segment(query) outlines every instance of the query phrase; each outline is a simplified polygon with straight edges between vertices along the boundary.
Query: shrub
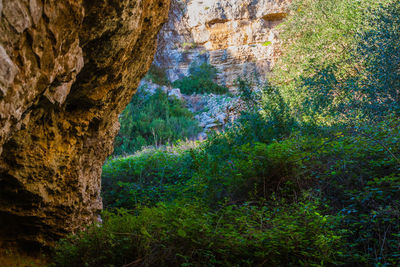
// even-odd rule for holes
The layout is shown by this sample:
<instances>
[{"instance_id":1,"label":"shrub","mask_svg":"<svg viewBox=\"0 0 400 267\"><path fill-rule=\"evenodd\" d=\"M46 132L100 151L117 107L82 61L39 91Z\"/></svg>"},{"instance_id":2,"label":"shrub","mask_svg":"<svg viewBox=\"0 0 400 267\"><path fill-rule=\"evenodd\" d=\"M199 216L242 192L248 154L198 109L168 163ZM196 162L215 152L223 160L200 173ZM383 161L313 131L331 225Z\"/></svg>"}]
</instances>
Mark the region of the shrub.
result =
<instances>
[{"instance_id":1,"label":"shrub","mask_svg":"<svg viewBox=\"0 0 400 267\"><path fill-rule=\"evenodd\" d=\"M287 22L283 24L281 36L283 45L283 55L275 67L272 81L279 89L286 102L290 106L292 114L299 119L324 124L334 124L338 122L350 123L361 120L375 120L386 115L388 111L393 112L398 110L398 69L400 48L397 41L399 37L398 21L400 17L397 1L376 0L362 0L358 1L346 0L333 1L319 0L299 0L294 3L292 13Z\"/></svg>"},{"instance_id":2,"label":"shrub","mask_svg":"<svg viewBox=\"0 0 400 267\"><path fill-rule=\"evenodd\" d=\"M168 99L168 96L160 90L157 90L155 94L149 95L142 91L133 96L131 103L127 107L120 116L120 120L121 128L119 133L115 140L114 154L118 155L123 154L133 153L145 146L154 145L156 146L174 142L178 140L194 137L199 133L200 129L197 122L194 120L193 115L183 104L180 100L174 99Z\"/></svg>"},{"instance_id":3,"label":"shrub","mask_svg":"<svg viewBox=\"0 0 400 267\"><path fill-rule=\"evenodd\" d=\"M120 157L108 160L103 167L102 180L102 192L103 202L106 208L124 208L133 209L138 206L151 206L161 201L170 201L178 197L183 189L185 183L192 175L194 171L193 158L195 153L192 148L186 148L182 151L179 147L175 150L159 149L149 149L139 152L134 155L125 157Z\"/></svg>"},{"instance_id":4,"label":"shrub","mask_svg":"<svg viewBox=\"0 0 400 267\"><path fill-rule=\"evenodd\" d=\"M305 183L306 179L296 183L296 178L297 166L288 159L294 156L285 144L272 143L267 145L262 143L246 144L242 145L230 144L223 137L219 140L213 142L205 151L196 158L195 164L200 165L191 180L192 184L197 185L197 194L207 200L210 205L214 206L224 200L234 203L241 203L250 200L257 201L268 198L271 194L280 195L283 189L287 192L292 192L284 194L286 198L292 197L294 192L299 192L299 185Z\"/></svg>"},{"instance_id":5,"label":"shrub","mask_svg":"<svg viewBox=\"0 0 400 267\"><path fill-rule=\"evenodd\" d=\"M180 79L173 82L173 86L180 89L182 93L186 94L199 93L199 94L206 93L210 93L223 94L228 92L228 89L226 87L218 85L215 81L217 74L217 69L213 66L209 64L205 63L199 65L193 62L189 69L189 76Z\"/></svg>"},{"instance_id":6,"label":"shrub","mask_svg":"<svg viewBox=\"0 0 400 267\"><path fill-rule=\"evenodd\" d=\"M332 211L343 217L340 227L347 231L346 238L348 249L346 255L348 264L397 266L400 262L399 246L400 242L400 197L398 193L400 186L399 172L400 164L400 143L398 138L400 131L398 119L388 120L376 125L370 125L337 133L334 140L328 142L319 139L320 145L309 139L305 141L303 147L308 146L315 151L304 160L305 170L309 171L311 176L318 178L319 186L315 188L326 198L331 207ZM315 150L315 147L320 147L320 150Z\"/></svg>"},{"instance_id":7,"label":"shrub","mask_svg":"<svg viewBox=\"0 0 400 267\"><path fill-rule=\"evenodd\" d=\"M152 208L141 208L134 215L122 210L115 214L105 212L103 215L104 221L102 226L92 226L86 231L61 241L57 247L55 261L58 266L121 266L127 264L135 266L238 266L272 265L276 266L324 264L336 263L340 253L339 246L340 237L330 228L334 222L333 218L327 215L321 215L315 211L316 207L311 204L301 204L283 207L279 210L248 205L223 207L218 211L213 211L200 204L178 203L161 204Z\"/></svg>"},{"instance_id":8,"label":"shrub","mask_svg":"<svg viewBox=\"0 0 400 267\"><path fill-rule=\"evenodd\" d=\"M75 266L137 263L146 266L201 266L205 264L221 266L235 266L267 264L275 266L298 265L345 265L398 264L400 199L397 193L400 187L399 170L399 159L400 151L398 119L388 120L384 123L357 128L348 128L341 132L332 131L328 136L295 134L283 140L264 143L237 144L229 135L219 134L193 150L155 151L139 153L132 157L116 159L108 162L104 169L103 180L106 204L113 207L126 207L134 209L134 214L105 214L103 227L94 226L85 232L61 242L57 254L57 263L61 266L71 264Z\"/></svg>"},{"instance_id":9,"label":"shrub","mask_svg":"<svg viewBox=\"0 0 400 267\"><path fill-rule=\"evenodd\" d=\"M152 64L147 74L146 73L146 78L154 83L162 86L166 86L170 85L170 82L167 75L166 70L156 65Z\"/></svg>"},{"instance_id":10,"label":"shrub","mask_svg":"<svg viewBox=\"0 0 400 267\"><path fill-rule=\"evenodd\" d=\"M328 131L324 129L305 135L304 132L293 133L290 137L277 142L238 144L238 132L232 135L220 135L210 141L207 157L200 172L199 177L203 177L206 184L203 195L214 203L226 198L233 203L251 199L259 201L272 195L294 202L302 191L312 188L312 193L322 199L329 214L334 214L339 221L335 231L343 233L345 244L348 248L344 255L347 265L366 264L385 264L395 266L400 263L399 247L400 241L400 226L399 222L400 206L399 190L400 146L399 138L400 134L399 119L386 118L385 122L377 124L366 124L362 127L348 127L341 130L335 127Z\"/></svg>"}]
</instances>

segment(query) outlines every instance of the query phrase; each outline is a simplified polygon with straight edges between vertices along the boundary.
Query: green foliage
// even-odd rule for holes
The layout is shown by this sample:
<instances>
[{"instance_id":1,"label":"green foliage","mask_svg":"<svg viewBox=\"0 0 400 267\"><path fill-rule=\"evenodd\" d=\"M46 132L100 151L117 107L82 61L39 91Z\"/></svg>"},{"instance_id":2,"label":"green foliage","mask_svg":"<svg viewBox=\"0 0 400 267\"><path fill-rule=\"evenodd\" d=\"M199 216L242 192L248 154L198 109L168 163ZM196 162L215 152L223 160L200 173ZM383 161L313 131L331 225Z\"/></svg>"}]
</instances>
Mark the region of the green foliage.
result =
<instances>
[{"instance_id":1,"label":"green foliage","mask_svg":"<svg viewBox=\"0 0 400 267\"><path fill-rule=\"evenodd\" d=\"M186 94L199 93L210 93L223 94L228 92L228 89L226 87L218 85L215 81L217 74L217 69L213 66L209 64L205 63L199 64L193 63L189 69L189 76L183 78L173 82L173 86L180 89L182 93Z\"/></svg>"},{"instance_id":2,"label":"green foliage","mask_svg":"<svg viewBox=\"0 0 400 267\"><path fill-rule=\"evenodd\" d=\"M257 200L273 195L291 201L295 201L300 192L309 187L313 188L312 193L320 198L329 207L324 211L330 214L335 214L340 223L334 227L343 234L347 250L343 255L350 267L360 263L365 265L376 264L384 264L395 266L400 263L399 247L400 241L400 197L398 193L400 188L400 123L398 119L386 118L385 122L377 124L366 124L362 127L354 127L322 129L315 131L292 133L291 137L275 142L237 145L239 139L240 132L235 132L232 138L228 135L215 138L210 146L207 164L211 167L201 173L207 179L206 196L212 199L227 198L234 202L249 199ZM246 132L241 132L247 136Z\"/></svg>"},{"instance_id":3,"label":"green foliage","mask_svg":"<svg viewBox=\"0 0 400 267\"><path fill-rule=\"evenodd\" d=\"M271 41L267 41L262 44L264 46L268 46L272 44L272 42Z\"/></svg>"},{"instance_id":4,"label":"green foliage","mask_svg":"<svg viewBox=\"0 0 400 267\"><path fill-rule=\"evenodd\" d=\"M189 43L185 42L182 44L182 48L186 51L190 49L192 49L196 48L197 44L195 43Z\"/></svg>"},{"instance_id":5,"label":"green foliage","mask_svg":"<svg viewBox=\"0 0 400 267\"><path fill-rule=\"evenodd\" d=\"M399 246L400 242L400 197L398 193L400 188L400 144L399 140L400 132L398 119L387 121L376 125L369 125L362 128L350 129L341 133L336 133L333 140L304 139L304 146L314 150L313 154L309 155L304 159L303 164L310 175L318 179L319 184L318 191L329 201L332 211L343 217L341 227L347 231L348 250L345 255L349 264L363 263L363 265L377 264L385 264L391 266L397 266L400 262ZM315 147L321 148L315 151Z\"/></svg>"},{"instance_id":6,"label":"green foliage","mask_svg":"<svg viewBox=\"0 0 400 267\"><path fill-rule=\"evenodd\" d=\"M389 1L384 5L380 6L379 10L369 23L371 29L360 35L361 40L355 53L357 58L364 63L364 70L358 75L362 76L358 80L359 90L365 94L367 100L362 103L368 111L370 117L383 117L389 114L400 115L400 109L399 105L400 101L400 44L398 40L400 40L400 2L396 1Z\"/></svg>"},{"instance_id":7,"label":"green foliage","mask_svg":"<svg viewBox=\"0 0 400 267\"><path fill-rule=\"evenodd\" d=\"M262 91L256 92L252 83L248 80L238 79L236 82L240 96L247 108L236 121L236 126L230 129L227 134L228 135L235 140L234 143L239 144L243 144L251 142L259 142L268 143L274 140L284 138L289 136L291 132L299 128L297 123L291 115L289 107L282 96L280 90L276 87L266 84L262 87Z\"/></svg>"},{"instance_id":8,"label":"green foliage","mask_svg":"<svg viewBox=\"0 0 400 267\"><path fill-rule=\"evenodd\" d=\"M214 139L208 146L203 153L198 155L195 162L199 166L198 170L190 181L192 185L196 186L196 193L208 202L210 206L214 206L224 200L234 203L239 203L250 200L259 201L267 198L271 195L279 196L284 194L287 199L292 199L294 194L298 193L301 187L307 180L296 181L297 176L295 174L298 170L298 165L289 160L292 156L290 147L276 143L267 144L263 143L256 143L239 145L222 136Z\"/></svg>"},{"instance_id":9,"label":"green foliage","mask_svg":"<svg viewBox=\"0 0 400 267\"><path fill-rule=\"evenodd\" d=\"M278 86L285 100L291 108L293 114L297 119L321 123L330 124L365 119L375 119L387 115L387 111L396 112L399 97L398 90L398 69L400 48L397 41L399 37L399 15L398 1L352 0L327 1L323 0L298 0L293 6L292 14L282 28L283 49L284 55L276 66L273 77L273 84Z\"/></svg>"},{"instance_id":10,"label":"green foliage","mask_svg":"<svg viewBox=\"0 0 400 267\"><path fill-rule=\"evenodd\" d=\"M210 138L206 143L194 148L176 148L172 151L146 151L127 158L114 159L105 165L103 175L104 197L107 207L127 207L134 210L134 214L104 215L103 227L94 226L85 232L61 242L57 252L57 263L61 266L85 266L124 264L136 261L145 266L205 266L236 266L265 264L275 266L300 265L361 265L383 264L396 266L399 262L400 227L399 223L400 203L398 192L400 188L400 162L399 121L387 119L385 123L357 128L347 128L341 132L327 131L322 135L294 133L290 137L278 141L238 144L234 135L222 134ZM105 251L101 255L96 251Z\"/></svg>"},{"instance_id":11,"label":"green foliage","mask_svg":"<svg viewBox=\"0 0 400 267\"><path fill-rule=\"evenodd\" d=\"M191 112L186 108L180 100L174 99L168 99L168 96L159 89L155 94L149 96L144 92L141 91L135 95L130 103L120 116L120 120L121 128L119 133L115 140L115 154L120 155L120 154L133 153L145 146L154 145L161 145L179 140L193 137L201 130L195 121Z\"/></svg>"},{"instance_id":12,"label":"green foliage","mask_svg":"<svg viewBox=\"0 0 400 267\"><path fill-rule=\"evenodd\" d=\"M284 189L287 199L300 191L300 187L308 180L297 181L297 176L293 174L298 171L298 165L289 160L293 155L290 146L274 142L269 144L257 142L240 144L238 139L232 139L227 135L215 136L198 148L188 148L172 151L160 149L144 151L131 156L115 158L107 161L103 168L102 182L103 188L103 200L106 207L120 207L132 209L141 205L151 206L161 201L170 201L176 199L192 199L198 197L203 198L210 206L217 206L221 201L242 202L252 199L256 201L267 198L271 194L281 195L280 191Z\"/></svg>"},{"instance_id":13,"label":"green foliage","mask_svg":"<svg viewBox=\"0 0 400 267\"><path fill-rule=\"evenodd\" d=\"M236 79L235 84L237 88L239 97L246 104L247 110L247 111L254 112L259 105L260 99L260 94L257 92L255 92L253 83L248 79L246 79L239 77L240 78Z\"/></svg>"},{"instance_id":14,"label":"green foliage","mask_svg":"<svg viewBox=\"0 0 400 267\"><path fill-rule=\"evenodd\" d=\"M127 157L120 157L108 160L103 167L102 180L103 193L102 194L104 204L106 208L122 207L131 209L141 205L150 206L161 201L169 201L175 199L181 192L186 181L191 177L194 170L193 161L194 153L193 148L185 149L178 148L174 151L163 149L149 149Z\"/></svg>"},{"instance_id":15,"label":"green foliage","mask_svg":"<svg viewBox=\"0 0 400 267\"><path fill-rule=\"evenodd\" d=\"M136 211L134 215L122 210L115 214L105 212L103 215L104 221L102 226L92 226L86 231L61 241L57 247L55 261L57 266L121 266L127 264L146 266L254 266L262 265L275 266L332 264L338 262L340 238L330 227L336 221L330 216L320 215L313 204L299 204L291 206L283 206L279 209L271 209L244 204L240 206L232 205L223 207L217 211L213 211L201 204L178 203L160 204L152 208L142 208Z\"/></svg>"},{"instance_id":16,"label":"green foliage","mask_svg":"<svg viewBox=\"0 0 400 267\"><path fill-rule=\"evenodd\" d=\"M149 70L147 74L146 73L146 78L153 82L154 83L162 86L166 86L170 85L170 82L167 76L166 71L166 70L153 64L154 65L151 65Z\"/></svg>"},{"instance_id":17,"label":"green foliage","mask_svg":"<svg viewBox=\"0 0 400 267\"><path fill-rule=\"evenodd\" d=\"M308 146L311 155L304 154L303 168L308 176L317 180L320 187L313 188L329 204L332 212L343 218L340 228L346 230L347 247L346 262L349 266L359 265L396 266L400 264L399 245L400 218L399 213L400 201L398 196L400 166L399 155L399 126L398 117L400 108L399 104L400 28L400 5L398 1L347 0L333 1L311 0L303 0L295 2L292 15L283 27L284 51L285 55L278 64L273 79L285 101L291 109L291 114L300 121L320 125L337 125L325 131L320 127L315 138L300 135L303 149Z\"/></svg>"}]
</instances>

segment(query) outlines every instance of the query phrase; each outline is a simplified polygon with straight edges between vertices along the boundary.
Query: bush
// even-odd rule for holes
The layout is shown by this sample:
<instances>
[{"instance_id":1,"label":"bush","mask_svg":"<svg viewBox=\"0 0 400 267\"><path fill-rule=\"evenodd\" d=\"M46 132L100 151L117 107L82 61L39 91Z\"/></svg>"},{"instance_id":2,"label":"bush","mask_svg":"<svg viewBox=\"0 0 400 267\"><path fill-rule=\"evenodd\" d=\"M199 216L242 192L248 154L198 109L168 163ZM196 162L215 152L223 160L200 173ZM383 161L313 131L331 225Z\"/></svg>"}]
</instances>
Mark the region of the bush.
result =
<instances>
[{"instance_id":1,"label":"bush","mask_svg":"<svg viewBox=\"0 0 400 267\"><path fill-rule=\"evenodd\" d=\"M217 74L217 69L213 66L209 64L205 63L198 65L194 62L189 69L189 76L180 79L173 82L173 87L179 88L183 94L189 94L196 93L200 94L207 93L223 94L228 92L228 89L226 87L218 85L215 81Z\"/></svg>"},{"instance_id":2,"label":"bush","mask_svg":"<svg viewBox=\"0 0 400 267\"><path fill-rule=\"evenodd\" d=\"M299 0L294 3L292 13L287 22L283 24L281 34L284 54L275 67L272 83L278 87L286 103L290 106L292 114L298 119L316 123L332 125L338 122L352 123L356 121L381 119L389 112L398 112L399 94L398 89L400 53L400 47L397 41L399 37L399 6L398 1L388 0L362 0L358 1L346 0L333 1L319 0Z\"/></svg>"},{"instance_id":3,"label":"bush","mask_svg":"<svg viewBox=\"0 0 400 267\"><path fill-rule=\"evenodd\" d=\"M167 75L166 70L153 64L152 64L145 78L156 84L163 86L167 86L170 85L170 82Z\"/></svg>"},{"instance_id":4,"label":"bush","mask_svg":"<svg viewBox=\"0 0 400 267\"><path fill-rule=\"evenodd\" d=\"M313 139L304 140L304 146L314 150L304 161L304 169L308 171L310 176L317 178L319 184L316 188L330 204L331 210L343 218L340 227L346 230L346 237L348 249L345 255L349 264L397 266L400 262L399 246L400 242L400 197L398 193L400 186L400 146L399 137L400 131L398 119L388 120L380 124L366 126L337 133L333 141ZM314 149L320 147L319 151Z\"/></svg>"},{"instance_id":5,"label":"bush","mask_svg":"<svg viewBox=\"0 0 400 267\"><path fill-rule=\"evenodd\" d=\"M320 215L312 204L301 204L283 207L279 210L248 205L223 207L218 211L213 211L201 204L187 204L179 203L161 204L152 208L142 208L136 211L136 215L130 214L126 211L121 210L116 214L105 212L103 216L104 220L102 227L92 226L86 231L61 241L57 247L55 261L58 266L121 266L128 264L135 266L244 266L270 265L275 266L326 264L337 263L337 259L340 254L338 248L340 237L331 229L331 225L335 223L332 217Z\"/></svg>"},{"instance_id":6,"label":"bush","mask_svg":"<svg viewBox=\"0 0 400 267\"><path fill-rule=\"evenodd\" d=\"M216 140L201 154L196 158L195 164L198 164L197 171L191 180L192 184L197 185L197 194L207 201L209 205L215 206L225 200L231 203L240 203L251 200L258 201L269 198L273 193L275 196L282 195L282 190L285 190L285 198L293 198L293 193L299 192L301 185L305 183L306 179L300 182L296 182L297 165L292 163L289 159L294 156L291 152L290 148L283 144L273 143L269 144L259 143L239 145L229 143L224 137Z\"/></svg>"},{"instance_id":7,"label":"bush","mask_svg":"<svg viewBox=\"0 0 400 267\"><path fill-rule=\"evenodd\" d=\"M110 264L125 264L136 261L143 266L202 266L206 263L210 265L235 266L267 264L275 266L298 265L353 265L390 264L396 266L400 261L398 252L400 241L399 217L400 209L400 199L397 193L400 188L399 169L400 143L398 139L400 129L398 119L388 120L384 123L357 128L349 128L339 132L326 132L325 136L297 134L279 141L239 144L227 134L217 135L198 147L191 149L177 149L173 151L152 151L140 153L132 157L117 159L108 162L104 169L103 178L105 203L110 207L127 207L134 210L134 214L104 215L103 227L94 226L85 232L61 242L56 259L60 266L71 264L75 266ZM101 255L96 251L105 251Z\"/></svg>"},{"instance_id":8,"label":"bush","mask_svg":"<svg viewBox=\"0 0 400 267\"><path fill-rule=\"evenodd\" d=\"M131 102L120 116L121 129L115 140L114 154L119 155L133 153L139 150L143 147L153 145L158 146L174 142L181 139L191 138L197 135L200 130L198 123L194 120L193 115L183 104L180 100L174 99L169 99L165 93L158 89L154 95L148 95L142 90L133 97Z\"/></svg>"},{"instance_id":9,"label":"bush","mask_svg":"<svg viewBox=\"0 0 400 267\"><path fill-rule=\"evenodd\" d=\"M280 141L268 141L268 143L249 143L238 146L238 140L246 140L237 136L240 132L236 131L234 135L223 135L213 138L207 150L207 159L202 165L199 177L204 177L205 188L203 193L205 199L210 199L214 202L226 198L233 204L248 199L258 201L273 195L279 199L283 198L289 201L296 201L298 196L308 188L312 188L312 194L319 197L327 207L325 212L332 214L339 220L335 231L343 233L345 244L348 248L344 254L347 265L366 264L386 264L395 266L400 263L399 247L400 241L400 226L399 222L400 206L400 198L397 193L400 188L399 174L400 170L400 123L398 119L386 118L385 122L377 124L366 124L362 127L356 127L321 129L312 134L303 132L294 133Z\"/></svg>"},{"instance_id":10,"label":"bush","mask_svg":"<svg viewBox=\"0 0 400 267\"><path fill-rule=\"evenodd\" d=\"M120 157L108 160L103 167L102 180L102 195L105 208L121 208L133 209L138 206L151 206L161 201L170 201L177 198L181 194L186 181L191 178L194 171L193 157L195 153L192 147L181 149L179 146L173 150L161 149L148 149L127 157Z\"/></svg>"}]
</instances>

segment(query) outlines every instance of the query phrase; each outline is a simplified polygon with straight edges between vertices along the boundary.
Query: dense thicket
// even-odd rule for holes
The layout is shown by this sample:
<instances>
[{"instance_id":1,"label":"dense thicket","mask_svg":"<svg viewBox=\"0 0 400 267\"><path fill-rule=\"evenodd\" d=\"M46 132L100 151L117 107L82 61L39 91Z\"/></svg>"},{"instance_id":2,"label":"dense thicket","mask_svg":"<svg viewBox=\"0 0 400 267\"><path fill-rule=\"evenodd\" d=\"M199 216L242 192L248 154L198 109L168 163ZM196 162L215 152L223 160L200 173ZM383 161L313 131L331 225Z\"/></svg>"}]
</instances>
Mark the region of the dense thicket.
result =
<instances>
[{"instance_id":1,"label":"dense thicket","mask_svg":"<svg viewBox=\"0 0 400 267\"><path fill-rule=\"evenodd\" d=\"M388 113L398 115L400 76L399 70L400 58L399 52L400 25L399 2L391 0L361 0L351 1L347 0L329 1L304 0L295 2L292 7L294 15L283 25L281 32L283 55L277 65L273 74L272 83L278 87L286 102L290 105L292 114L299 119L319 123L334 124L340 122L351 123L365 119L372 120L383 119Z\"/></svg>"},{"instance_id":2,"label":"dense thicket","mask_svg":"<svg viewBox=\"0 0 400 267\"><path fill-rule=\"evenodd\" d=\"M189 75L177 80L172 83L173 86L180 89L182 93L186 94L199 93L199 94L206 93L210 93L223 94L228 92L227 88L218 84L215 80L216 80L218 72L215 67L207 63L199 63L193 62L189 68Z\"/></svg>"},{"instance_id":3,"label":"dense thicket","mask_svg":"<svg viewBox=\"0 0 400 267\"><path fill-rule=\"evenodd\" d=\"M194 138L200 131L197 121L194 120L193 115L184 105L181 101L173 97L169 98L166 93L159 89L153 94L146 92L145 88L141 88L138 93L134 96L127 107L120 116L120 122L121 126L120 131L115 140L114 154L130 154L135 152L143 147L151 145L157 146L175 142L180 139Z\"/></svg>"},{"instance_id":4,"label":"dense thicket","mask_svg":"<svg viewBox=\"0 0 400 267\"><path fill-rule=\"evenodd\" d=\"M56 263L61 266L90 266L109 265L154 266L400 266L400 178L399 61L400 53L399 34L400 2L393 0L300 0L293 3L293 12L283 27L282 39L284 55L278 65L270 84L265 86L261 95L250 92L247 81L238 81L249 108L232 128L223 133L214 135L201 144L183 144L168 149L146 150L132 156L118 158L108 161L103 170L104 200L107 208L125 208L103 213L104 225L89 227L87 231L71 236L59 243L56 253Z\"/></svg>"}]
</instances>

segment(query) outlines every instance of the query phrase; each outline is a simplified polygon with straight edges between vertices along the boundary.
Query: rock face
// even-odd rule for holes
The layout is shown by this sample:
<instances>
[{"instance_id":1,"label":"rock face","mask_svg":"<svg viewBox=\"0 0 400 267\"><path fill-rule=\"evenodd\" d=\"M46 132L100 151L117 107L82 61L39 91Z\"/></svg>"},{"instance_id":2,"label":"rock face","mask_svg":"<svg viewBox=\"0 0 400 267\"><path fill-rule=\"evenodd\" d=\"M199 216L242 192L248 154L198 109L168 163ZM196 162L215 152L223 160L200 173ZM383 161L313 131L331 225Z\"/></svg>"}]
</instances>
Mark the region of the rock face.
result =
<instances>
[{"instance_id":1,"label":"rock face","mask_svg":"<svg viewBox=\"0 0 400 267\"><path fill-rule=\"evenodd\" d=\"M177 0L173 0L168 23L164 25L159 35L159 47L156 55L155 64L160 67L166 69L168 78L173 81L187 74L189 66L194 62L207 62L217 67L220 72L217 82L230 88L234 87L234 80L239 76L251 77L257 74L262 81L271 69L278 54L276 33L274 29L286 16L286 11L291 0Z\"/></svg>"},{"instance_id":2,"label":"rock face","mask_svg":"<svg viewBox=\"0 0 400 267\"><path fill-rule=\"evenodd\" d=\"M195 114L194 118L199 121L199 126L203 128L203 133L200 135L203 135L211 130L222 130L229 124L233 123L239 116L241 112L245 109L245 105L239 97L235 96L220 95L210 94L192 94L192 95L184 97L185 101L187 104L189 110Z\"/></svg>"},{"instance_id":3,"label":"rock face","mask_svg":"<svg viewBox=\"0 0 400 267\"><path fill-rule=\"evenodd\" d=\"M112 151L113 139L118 130L118 115L130 100L139 82L151 64L156 46L156 34L167 17L170 0L0 0L0 243L18 242L23 245L40 244L51 245L54 240L93 221L102 207L100 192L100 175L103 162Z\"/></svg>"}]
</instances>

